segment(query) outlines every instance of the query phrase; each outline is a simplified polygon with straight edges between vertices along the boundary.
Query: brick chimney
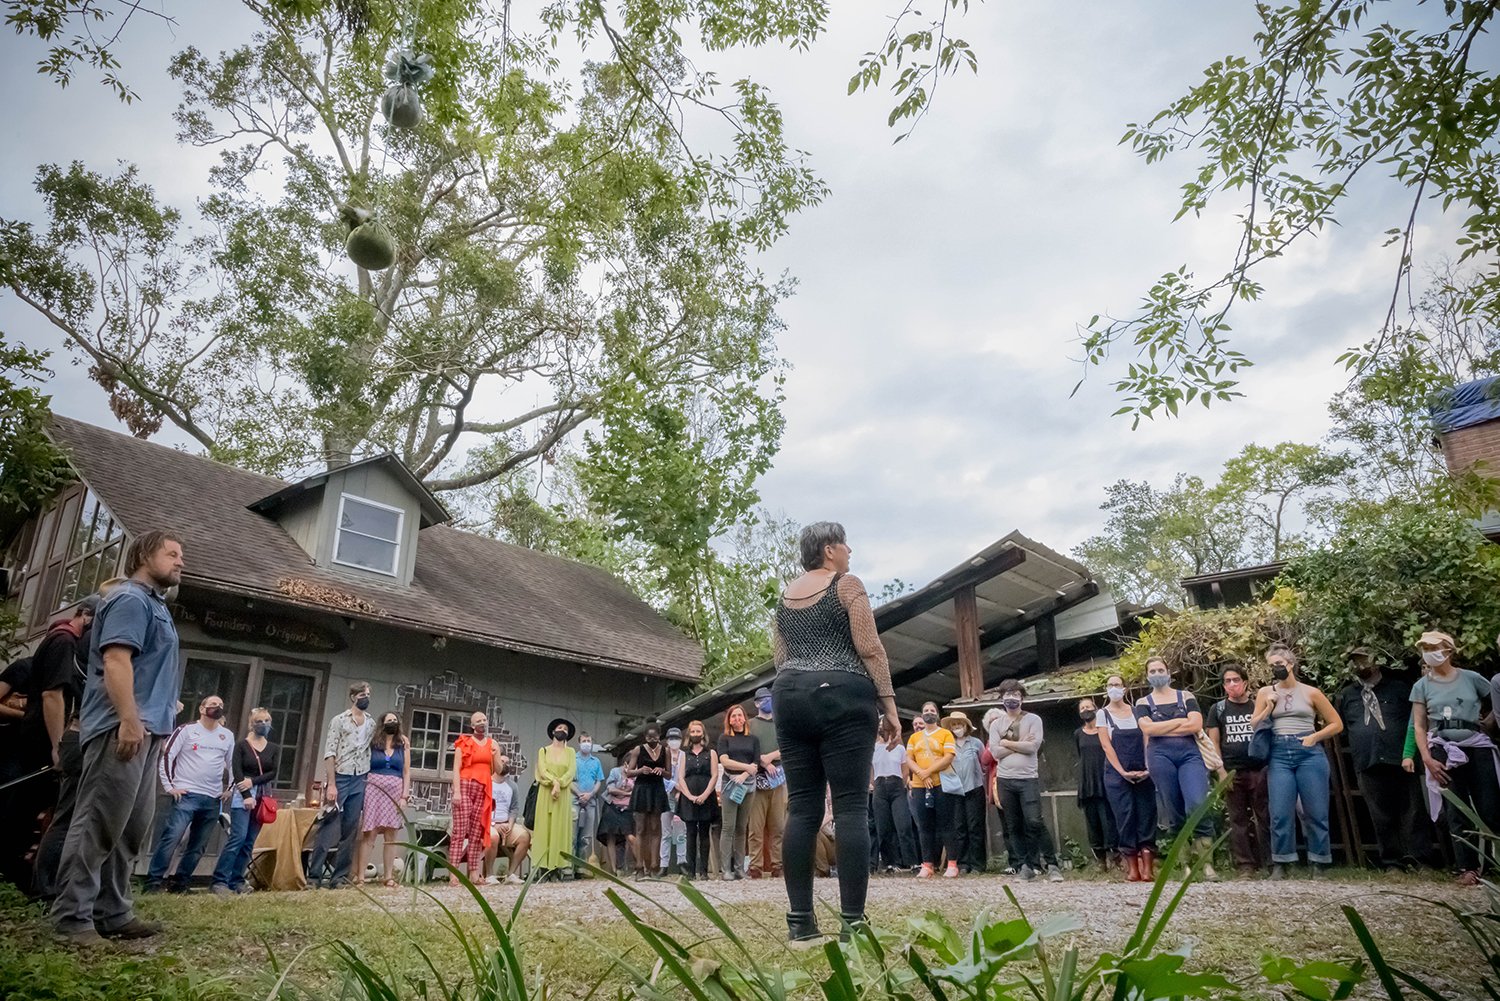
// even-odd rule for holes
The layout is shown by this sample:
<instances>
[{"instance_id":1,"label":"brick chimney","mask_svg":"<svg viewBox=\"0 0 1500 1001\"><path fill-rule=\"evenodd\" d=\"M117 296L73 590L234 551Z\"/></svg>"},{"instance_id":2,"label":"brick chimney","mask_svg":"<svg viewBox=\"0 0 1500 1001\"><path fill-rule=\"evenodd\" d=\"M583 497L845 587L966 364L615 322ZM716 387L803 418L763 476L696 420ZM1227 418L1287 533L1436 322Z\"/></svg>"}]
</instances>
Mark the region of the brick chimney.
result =
<instances>
[{"instance_id":1,"label":"brick chimney","mask_svg":"<svg viewBox=\"0 0 1500 1001\"><path fill-rule=\"evenodd\" d=\"M1459 385L1448 392L1430 411L1435 432L1450 473L1457 475L1467 472L1478 462L1484 462L1487 475L1500 477L1500 378L1493 377Z\"/></svg>"}]
</instances>

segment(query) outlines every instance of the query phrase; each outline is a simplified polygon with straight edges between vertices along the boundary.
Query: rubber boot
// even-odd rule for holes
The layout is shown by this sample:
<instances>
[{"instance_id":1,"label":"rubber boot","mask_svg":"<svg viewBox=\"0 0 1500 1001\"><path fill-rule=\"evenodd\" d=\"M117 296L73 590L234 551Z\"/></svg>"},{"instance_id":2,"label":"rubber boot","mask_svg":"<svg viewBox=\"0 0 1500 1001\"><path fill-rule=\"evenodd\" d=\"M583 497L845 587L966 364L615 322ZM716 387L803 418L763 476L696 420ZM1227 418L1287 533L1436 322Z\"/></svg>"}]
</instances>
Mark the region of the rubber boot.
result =
<instances>
[{"instance_id":1,"label":"rubber boot","mask_svg":"<svg viewBox=\"0 0 1500 1001\"><path fill-rule=\"evenodd\" d=\"M1213 839L1208 837L1198 837L1195 841L1196 853L1201 864L1200 873L1203 880L1210 882L1219 882L1220 878L1212 864L1213 848Z\"/></svg>"},{"instance_id":2,"label":"rubber boot","mask_svg":"<svg viewBox=\"0 0 1500 1001\"><path fill-rule=\"evenodd\" d=\"M788 912L786 916L789 932L788 939L794 946L811 947L821 940L822 935L818 928L814 912Z\"/></svg>"},{"instance_id":3,"label":"rubber boot","mask_svg":"<svg viewBox=\"0 0 1500 1001\"><path fill-rule=\"evenodd\" d=\"M1131 882L1138 882L1142 880L1139 854L1133 854L1126 857L1126 870L1125 880Z\"/></svg>"}]
</instances>

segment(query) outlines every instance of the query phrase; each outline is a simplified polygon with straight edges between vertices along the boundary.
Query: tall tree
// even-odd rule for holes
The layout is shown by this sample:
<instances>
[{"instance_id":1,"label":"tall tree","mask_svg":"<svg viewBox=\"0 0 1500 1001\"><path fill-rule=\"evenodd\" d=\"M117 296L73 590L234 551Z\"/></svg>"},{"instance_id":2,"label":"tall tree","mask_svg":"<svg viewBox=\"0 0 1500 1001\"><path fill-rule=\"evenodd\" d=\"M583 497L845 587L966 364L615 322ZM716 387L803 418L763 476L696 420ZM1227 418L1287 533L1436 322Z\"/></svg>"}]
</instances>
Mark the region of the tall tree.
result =
<instances>
[{"instance_id":1,"label":"tall tree","mask_svg":"<svg viewBox=\"0 0 1500 1001\"><path fill-rule=\"evenodd\" d=\"M1184 183L1177 217L1200 214L1217 200L1233 199L1239 206L1239 240L1228 267L1201 279L1184 265L1161 274L1133 313L1092 318L1084 343L1088 363L1103 366L1113 351L1126 350L1134 356L1114 384L1134 422L1199 400L1204 406L1239 395L1237 376L1252 361L1230 344L1229 314L1236 304L1257 300L1265 292L1257 277L1266 262L1289 255L1294 246L1336 222L1351 200L1366 191L1364 174L1384 173L1407 191L1404 202L1377 195L1376 209L1390 219L1387 242L1399 246L1375 354L1387 349L1403 318L1418 231L1425 212L1446 211L1461 226L1456 245L1437 249L1473 263L1485 276L1475 287L1470 311L1491 321L1500 314L1500 183L1494 166L1500 147L1500 76L1486 41L1500 6L1492 0L1379 3L1374 0L1307 0L1297 3L1256 5L1261 22L1250 57L1230 55L1211 63L1200 82L1149 121L1128 126L1123 139L1149 162L1195 150L1201 161Z\"/></svg>"},{"instance_id":2,"label":"tall tree","mask_svg":"<svg viewBox=\"0 0 1500 1001\"><path fill-rule=\"evenodd\" d=\"M341 3L245 0L265 26L252 42L214 57L188 48L170 66L182 89L180 141L223 150L196 231L129 165L107 176L79 164L38 169L48 222L0 220L0 280L84 357L125 425L143 436L171 421L217 458L275 472L362 455L392 449L435 490L470 489L567 446L580 426L622 414L609 401L650 385L672 396L774 391L776 304L787 287L757 273L749 257L783 233L792 214L822 198L824 187L783 140L780 113L750 79L724 88L687 58L683 33L691 29L706 47L798 40L808 28L797 19L727 24L713 3L684 8L626 3L618 24L595 3L554 3L529 35L478 0L368 1L353 32ZM423 89L426 119L411 131L388 125L380 111L382 62L403 48L428 55L437 75ZM374 214L395 238L395 261L379 272L351 265L343 248L349 207ZM690 146L684 108L710 112L729 124L733 141L722 154ZM599 54L575 80L551 50L566 35ZM773 450L779 423L756 424L762 447ZM493 462L460 462L470 447Z\"/></svg>"},{"instance_id":3,"label":"tall tree","mask_svg":"<svg viewBox=\"0 0 1500 1001\"><path fill-rule=\"evenodd\" d=\"M1224 465L1218 488L1221 494L1240 506L1250 526L1249 549L1266 562L1279 561L1306 548L1312 539L1306 524L1310 517L1325 521L1332 516L1329 502L1338 499L1335 490L1354 463L1346 454L1332 452L1318 445L1284 442L1272 446L1248 445Z\"/></svg>"}]
</instances>

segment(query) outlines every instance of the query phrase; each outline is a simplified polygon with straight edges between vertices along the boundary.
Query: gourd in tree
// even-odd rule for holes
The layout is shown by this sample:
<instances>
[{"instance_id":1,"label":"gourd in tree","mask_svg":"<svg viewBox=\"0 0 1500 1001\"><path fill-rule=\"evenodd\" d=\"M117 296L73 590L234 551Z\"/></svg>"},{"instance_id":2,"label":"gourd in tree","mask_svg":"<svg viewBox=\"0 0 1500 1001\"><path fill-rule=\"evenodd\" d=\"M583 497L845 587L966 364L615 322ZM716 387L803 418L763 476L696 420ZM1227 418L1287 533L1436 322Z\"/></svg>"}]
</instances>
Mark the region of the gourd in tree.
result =
<instances>
[{"instance_id":1,"label":"gourd in tree","mask_svg":"<svg viewBox=\"0 0 1500 1001\"><path fill-rule=\"evenodd\" d=\"M385 269L394 262L396 249L395 239L387 227L368 210L355 206L346 204L341 207L341 215L350 229L345 245L346 252L351 261L367 270L376 271Z\"/></svg>"},{"instance_id":2,"label":"gourd in tree","mask_svg":"<svg viewBox=\"0 0 1500 1001\"><path fill-rule=\"evenodd\" d=\"M395 127L408 129L414 128L422 121L423 109L418 87L433 77L434 70L427 55L420 55L411 50L401 50L384 66L384 76L393 84L386 91L381 100L381 111L388 122Z\"/></svg>"}]
</instances>

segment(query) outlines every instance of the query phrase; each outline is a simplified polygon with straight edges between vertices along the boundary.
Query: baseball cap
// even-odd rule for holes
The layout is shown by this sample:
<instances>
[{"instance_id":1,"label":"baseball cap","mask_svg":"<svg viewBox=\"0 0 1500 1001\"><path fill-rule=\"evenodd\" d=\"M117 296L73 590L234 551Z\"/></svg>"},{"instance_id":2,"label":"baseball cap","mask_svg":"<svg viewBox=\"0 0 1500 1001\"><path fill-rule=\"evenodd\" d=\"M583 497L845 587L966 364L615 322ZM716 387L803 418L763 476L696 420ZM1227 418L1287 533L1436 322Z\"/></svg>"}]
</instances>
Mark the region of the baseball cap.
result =
<instances>
[{"instance_id":1,"label":"baseball cap","mask_svg":"<svg viewBox=\"0 0 1500 1001\"><path fill-rule=\"evenodd\" d=\"M753 698L758 699L772 697L773 693L769 687L762 687L757 689Z\"/></svg>"}]
</instances>

